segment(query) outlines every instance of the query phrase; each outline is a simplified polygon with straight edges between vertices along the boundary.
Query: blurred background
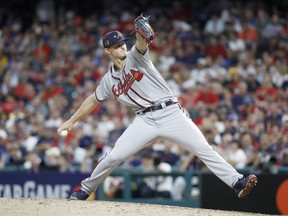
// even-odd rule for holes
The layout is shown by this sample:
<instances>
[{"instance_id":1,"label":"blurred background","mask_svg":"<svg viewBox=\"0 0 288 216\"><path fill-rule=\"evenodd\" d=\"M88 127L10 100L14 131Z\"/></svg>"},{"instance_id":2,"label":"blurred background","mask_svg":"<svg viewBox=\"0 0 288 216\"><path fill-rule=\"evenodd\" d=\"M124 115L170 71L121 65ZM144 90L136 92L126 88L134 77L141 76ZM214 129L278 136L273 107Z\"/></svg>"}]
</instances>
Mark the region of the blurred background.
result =
<instances>
[{"instance_id":1,"label":"blurred background","mask_svg":"<svg viewBox=\"0 0 288 216\"><path fill-rule=\"evenodd\" d=\"M110 63L109 58L104 55L101 38L107 32L115 28L133 39L127 44L130 49L135 41L133 35L128 35L134 30L133 21L142 11L146 15L151 15L150 21L158 36L150 46L151 59L165 79L187 112L205 135L209 143L230 163L237 169L261 175L276 176L288 172L288 0L246 1L242 0L196 1L182 0L139 1L45 0L11 0L1 3L0 10L0 166L1 173L0 185L11 184L11 179L21 179L23 174L28 179L33 177L36 185L44 179L40 174L58 173L57 178L62 175L66 177L66 183L71 181L64 174L75 174L73 178L79 180L90 173L105 154L110 151L117 139L133 120L135 114L122 105L112 100L100 104L90 116L77 123L73 131L65 138L57 136L56 131L57 127L74 113L87 96L94 92ZM187 198L197 200L201 198L201 179L198 174L208 172L207 168L198 158L170 141L159 139L137 154L130 157L116 169L120 170L120 176L109 177L104 183L98 197L111 199L127 197L134 198L158 198L175 201ZM125 191L126 179L121 174L136 171L141 174L155 172L156 176L141 176L132 181L131 194ZM0 197L18 196L35 197L37 193L15 193L11 187L10 194L0 189ZM192 181L181 174L193 173ZM159 173L170 173L172 176L158 176ZM37 197L47 197L46 190ZM62 199L74 188L72 185ZM24 187L26 182L17 182ZM57 197L56 191L52 197Z\"/></svg>"}]
</instances>

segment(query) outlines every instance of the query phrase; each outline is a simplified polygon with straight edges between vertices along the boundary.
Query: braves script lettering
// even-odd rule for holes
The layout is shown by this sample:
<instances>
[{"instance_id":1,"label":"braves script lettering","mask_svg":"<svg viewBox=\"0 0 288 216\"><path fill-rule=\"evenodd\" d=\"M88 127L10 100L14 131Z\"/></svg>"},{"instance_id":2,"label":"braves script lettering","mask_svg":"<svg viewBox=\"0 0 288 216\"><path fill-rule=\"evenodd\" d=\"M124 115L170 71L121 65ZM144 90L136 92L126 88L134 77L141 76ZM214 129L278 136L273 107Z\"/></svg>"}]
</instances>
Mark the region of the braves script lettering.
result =
<instances>
[{"instance_id":1,"label":"braves script lettering","mask_svg":"<svg viewBox=\"0 0 288 216\"><path fill-rule=\"evenodd\" d=\"M143 75L140 71L130 70L131 73L127 73L127 75L124 70L123 73L123 82L120 81L117 86L116 88L114 84L112 87L112 91L116 98L117 97L118 97L124 93L126 95L128 91L136 79L137 83L138 82L142 79Z\"/></svg>"}]
</instances>

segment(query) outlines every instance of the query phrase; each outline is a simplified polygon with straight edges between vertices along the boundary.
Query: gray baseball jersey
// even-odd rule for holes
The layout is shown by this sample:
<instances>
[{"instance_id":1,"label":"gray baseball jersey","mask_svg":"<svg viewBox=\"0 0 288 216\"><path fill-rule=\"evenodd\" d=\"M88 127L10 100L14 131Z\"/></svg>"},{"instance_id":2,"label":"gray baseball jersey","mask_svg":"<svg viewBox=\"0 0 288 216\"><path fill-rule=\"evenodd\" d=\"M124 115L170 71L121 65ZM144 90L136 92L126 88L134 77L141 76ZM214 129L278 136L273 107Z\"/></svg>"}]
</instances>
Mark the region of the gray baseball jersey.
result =
<instances>
[{"instance_id":1,"label":"gray baseball jersey","mask_svg":"<svg viewBox=\"0 0 288 216\"><path fill-rule=\"evenodd\" d=\"M112 65L104 76L100 83L95 92L96 98L99 101L104 101L109 97L114 96L117 100L136 111L142 110L158 102L166 101L170 99L175 102L177 101L176 97L175 97L165 81L159 72L155 67L151 61L149 57L149 49L143 54L137 51L135 44L127 54L124 65L122 71L116 71Z\"/></svg>"}]
</instances>

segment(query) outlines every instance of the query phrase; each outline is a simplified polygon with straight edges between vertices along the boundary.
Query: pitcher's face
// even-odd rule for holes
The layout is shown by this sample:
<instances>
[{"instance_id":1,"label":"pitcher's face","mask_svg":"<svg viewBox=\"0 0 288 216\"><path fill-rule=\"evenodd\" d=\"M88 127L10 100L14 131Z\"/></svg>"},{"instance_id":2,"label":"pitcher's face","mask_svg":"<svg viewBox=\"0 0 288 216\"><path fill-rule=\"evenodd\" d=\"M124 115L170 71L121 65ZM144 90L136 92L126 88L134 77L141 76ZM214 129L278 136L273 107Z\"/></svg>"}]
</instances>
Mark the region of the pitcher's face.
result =
<instances>
[{"instance_id":1,"label":"pitcher's face","mask_svg":"<svg viewBox=\"0 0 288 216\"><path fill-rule=\"evenodd\" d=\"M110 50L110 54L112 58L117 59L125 60L124 59L126 58L127 54L127 47L125 43L126 42L122 42L122 43L117 44L113 46L108 50Z\"/></svg>"}]
</instances>

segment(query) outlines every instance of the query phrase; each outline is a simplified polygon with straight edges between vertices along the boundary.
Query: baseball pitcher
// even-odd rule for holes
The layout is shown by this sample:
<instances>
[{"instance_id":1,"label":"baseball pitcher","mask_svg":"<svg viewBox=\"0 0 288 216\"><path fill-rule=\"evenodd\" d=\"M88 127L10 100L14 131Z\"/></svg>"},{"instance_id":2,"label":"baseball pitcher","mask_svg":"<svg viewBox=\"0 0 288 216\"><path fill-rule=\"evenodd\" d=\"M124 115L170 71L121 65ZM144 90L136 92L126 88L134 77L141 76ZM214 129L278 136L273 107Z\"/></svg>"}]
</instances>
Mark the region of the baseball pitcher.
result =
<instances>
[{"instance_id":1,"label":"baseball pitcher","mask_svg":"<svg viewBox=\"0 0 288 216\"><path fill-rule=\"evenodd\" d=\"M141 15L134 20L136 37L136 43L128 52L125 42L130 39L124 37L119 31L112 31L106 34L103 38L103 46L106 54L110 57L113 64L111 65L93 94L86 98L75 114L58 128L57 133L60 135L63 130L71 131L75 123L89 114L94 109L96 105L110 98L114 98L118 101L133 109L136 115L134 121L118 139L110 153L103 158L96 167L89 178L85 179L81 182L81 190L75 192L70 196L69 200L86 200L91 193L95 191L98 187L112 171L116 167L127 158L144 148L152 140L158 137L162 137L170 140L180 145L196 155L200 159L201 159L214 174L235 191L238 197L245 197L257 183L257 177L252 174L245 176L239 173L216 152L208 143L198 127L193 122L184 112L181 106L163 78L150 60L149 55L149 44L155 39L155 34L149 22L149 18Z\"/></svg>"}]
</instances>

